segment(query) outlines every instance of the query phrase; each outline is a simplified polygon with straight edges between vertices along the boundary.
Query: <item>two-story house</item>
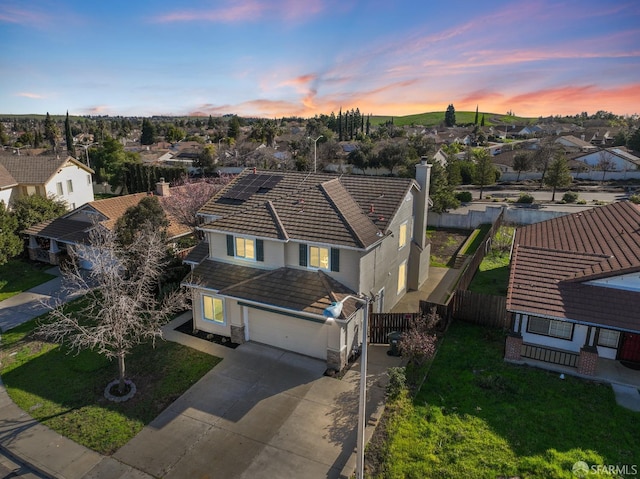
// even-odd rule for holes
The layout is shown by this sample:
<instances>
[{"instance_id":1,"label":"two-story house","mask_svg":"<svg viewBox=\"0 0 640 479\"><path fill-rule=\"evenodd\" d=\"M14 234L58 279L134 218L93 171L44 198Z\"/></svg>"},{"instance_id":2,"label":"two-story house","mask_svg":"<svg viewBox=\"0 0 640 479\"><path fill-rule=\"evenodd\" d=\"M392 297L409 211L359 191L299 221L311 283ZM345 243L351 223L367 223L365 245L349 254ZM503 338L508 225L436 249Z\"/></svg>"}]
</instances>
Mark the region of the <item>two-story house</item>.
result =
<instances>
[{"instance_id":1,"label":"two-story house","mask_svg":"<svg viewBox=\"0 0 640 479\"><path fill-rule=\"evenodd\" d=\"M425 235L428 204L430 167L424 159L416 168L416 179L362 176L338 176L320 173L260 171L248 168L209 201L199 212L206 244L194 251L206 251L201 261L188 258L195 267L183 283L192 289L194 328L230 337L235 342L256 341L326 360L329 367L341 370L349 356L360 344L359 328L362 320L362 310L357 301L346 299L341 318L332 323L327 323L322 313L327 306L350 295L363 293L374 297L373 310L383 312L389 311L409 289L418 289L428 278L430 251Z\"/></svg>"},{"instance_id":2,"label":"two-story house","mask_svg":"<svg viewBox=\"0 0 640 479\"><path fill-rule=\"evenodd\" d=\"M92 176L94 171L73 157L9 155L0 155L0 178L5 177L7 172L12 180L10 193L5 192L0 198L4 199L8 198L7 204L15 199L25 196L37 195L45 197L53 197L65 201L69 209L73 209L94 200Z\"/></svg>"}]
</instances>

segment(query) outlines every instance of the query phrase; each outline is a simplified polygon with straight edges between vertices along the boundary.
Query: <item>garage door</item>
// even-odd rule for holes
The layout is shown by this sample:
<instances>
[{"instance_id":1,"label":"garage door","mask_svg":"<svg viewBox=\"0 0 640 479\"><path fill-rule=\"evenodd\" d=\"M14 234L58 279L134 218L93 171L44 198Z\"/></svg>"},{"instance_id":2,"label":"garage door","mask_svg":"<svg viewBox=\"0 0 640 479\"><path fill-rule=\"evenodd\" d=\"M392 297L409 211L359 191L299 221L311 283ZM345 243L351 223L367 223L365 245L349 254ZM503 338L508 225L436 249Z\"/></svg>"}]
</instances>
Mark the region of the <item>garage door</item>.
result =
<instances>
[{"instance_id":1,"label":"garage door","mask_svg":"<svg viewBox=\"0 0 640 479\"><path fill-rule=\"evenodd\" d=\"M306 355L326 360L327 340L327 325L319 323L249 308L248 334L249 340L262 343Z\"/></svg>"}]
</instances>

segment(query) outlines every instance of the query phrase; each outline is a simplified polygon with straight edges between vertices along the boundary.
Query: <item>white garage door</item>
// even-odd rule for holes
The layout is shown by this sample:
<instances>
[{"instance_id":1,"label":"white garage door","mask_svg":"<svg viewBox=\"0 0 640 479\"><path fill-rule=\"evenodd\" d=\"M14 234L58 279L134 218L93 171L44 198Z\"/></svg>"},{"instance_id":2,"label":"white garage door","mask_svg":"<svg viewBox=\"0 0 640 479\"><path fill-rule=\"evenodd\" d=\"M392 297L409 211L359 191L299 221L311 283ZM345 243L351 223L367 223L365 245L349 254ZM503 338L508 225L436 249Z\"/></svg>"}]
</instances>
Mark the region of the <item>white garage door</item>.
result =
<instances>
[{"instance_id":1,"label":"white garage door","mask_svg":"<svg viewBox=\"0 0 640 479\"><path fill-rule=\"evenodd\" d=\"M249 340L262 343L306 355L326 360L327 340L327 326L320 323L249 308L249 319L248 324Z\"/></svg>"}]
</instances>

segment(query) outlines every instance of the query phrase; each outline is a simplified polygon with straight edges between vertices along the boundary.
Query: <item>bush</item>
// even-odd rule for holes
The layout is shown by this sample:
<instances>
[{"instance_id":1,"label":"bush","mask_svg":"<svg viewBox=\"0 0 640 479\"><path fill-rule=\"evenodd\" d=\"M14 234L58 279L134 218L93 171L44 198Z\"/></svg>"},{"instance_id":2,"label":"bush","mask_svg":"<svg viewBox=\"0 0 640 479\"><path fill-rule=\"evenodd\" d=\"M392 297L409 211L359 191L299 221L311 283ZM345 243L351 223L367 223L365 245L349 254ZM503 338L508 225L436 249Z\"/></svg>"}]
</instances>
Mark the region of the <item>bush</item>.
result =
<instances>
[{"instance_id":1,"label":"bush","mask_svg":"<svg viewBox=\"0 0 640 479\"><path fill-rule=\"evenodd\" d=\"M635 204L640 204L640 195L636 194L629 196L629 201L633 202Z\"/></svg>"},{"instance_id":2,"label":"bush","mask_svg":"<svg viewBox=\"0 0 640 479\"><path fill-rule=\"evenodd\" d=\"M472 201L472 196L471 192L467 191L462 191L455 194L456 199L462 203L468 203Z\"/></svg>"},{"instance_id":3,"label":"bush","mask_svg":"<svg viewBox=\"0 0 640 479\"><path fill-rule=\"evenodd\" d=\"M531 204L535 201L533 196L528 194L522 193L516 201L518 203Z\"/></svg>"},{"instance_id":4,"label":"bush","mask_svg":"<svg viewBox=\"0 0 640 479\"><path fill-rule=\"evenodd\" d=\"M401 393L407 389L406 373L406 369L403 367L393 367L388 369L389 381L386 389L388 396L392 399L397 398Z\"/></svg>"},{"instance_id":5,"label":"bush","mask_svg":"<svg viewBox=\"0 0 640 479\"><path fill-rule=\"evenodd\" d=\"M583 199L581 199L577 201L576 204L580 205L584 205L587 204L587 201Z\"/></svg>"},{"instance_id":6,"label":"bush","mask_svg":"<svg viewBox=\"0 0 640 479\"><path fill-rule=\"evenodd\" d=\"M578 199L578 193L569 191L563 195L562 200L565 203L573 203L577 201Z\"/></svg>"}]
</instances>

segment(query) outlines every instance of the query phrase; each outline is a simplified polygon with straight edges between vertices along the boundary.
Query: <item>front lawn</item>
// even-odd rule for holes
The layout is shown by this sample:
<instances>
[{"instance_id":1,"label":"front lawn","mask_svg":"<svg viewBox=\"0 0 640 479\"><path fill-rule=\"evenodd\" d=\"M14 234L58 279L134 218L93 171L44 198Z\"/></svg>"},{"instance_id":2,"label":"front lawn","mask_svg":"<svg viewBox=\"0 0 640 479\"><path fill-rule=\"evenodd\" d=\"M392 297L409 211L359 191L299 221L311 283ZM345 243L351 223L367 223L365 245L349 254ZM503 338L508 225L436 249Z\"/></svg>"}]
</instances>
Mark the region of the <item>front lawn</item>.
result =
<instances>
[{"instance_id":1,"label":"front lawn","mask_svg":"<svg viewBox=\"0 0 640 479\"><path fill-rule=\"evenodd\" d=\"M404 398L392 404L387 430L386 459L376 477L393 478L477 478L518 477L523 479L575 478L571 467L578 461L586 461L590 465L637 465L640 457L640 430L637 426L640 415L617 405L610 386L568 377L562 381L557 374L527 367L508 364L503 361L504 334L500 331L455 321L447 332L428 377L414 400Z\"/></svg>"},{"instance_id":2,"label":"front lawn","mask_svg":"<svg viewBox=\"0 0 640 479\"><path fill-rule=\"evenodd\" d=\"M0 266L0 301L2 301L45 282L55 278L55 276L45 272L44 269L48 269L53 266L42 263L33 263L26 260L18 259L11 259L5 264Z\"/></svg>"},{"instance_id":3,"label":"front lawn","mask_svg":"<svg viewBox=\"0 0 640 479\"><path fill-rule=\"evenodd\" d=\"M126 360L127 376L136 384L138 391L132 399L123 403L112 403L104 398L103 393L107 384L117 377L117 364L91 351L84 351L78 355L68 354L60 346L35 340L30 333L36 325L35 320L17 327L3 334L0 355L2 379L12 400L35 419L61 434L102 454L111 454L126 443L163 410L221 360L178 344L160 340L154 349L151 345L139 345Z\"/></svg>"}]
</instances>

